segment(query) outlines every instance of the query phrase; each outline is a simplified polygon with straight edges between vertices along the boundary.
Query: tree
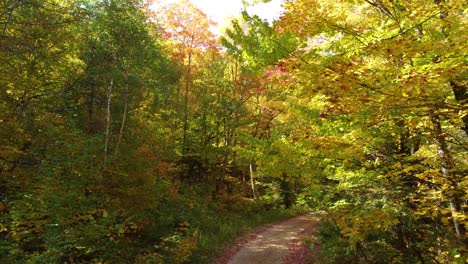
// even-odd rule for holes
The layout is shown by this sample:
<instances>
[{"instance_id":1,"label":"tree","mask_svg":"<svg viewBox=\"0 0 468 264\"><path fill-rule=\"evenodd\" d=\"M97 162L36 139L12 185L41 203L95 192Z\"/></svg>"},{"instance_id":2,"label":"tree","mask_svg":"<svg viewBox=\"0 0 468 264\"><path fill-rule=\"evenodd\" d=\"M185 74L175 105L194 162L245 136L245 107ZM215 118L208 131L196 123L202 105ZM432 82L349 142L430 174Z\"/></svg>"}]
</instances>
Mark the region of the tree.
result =
<instances>
[{"instance_id":1,"label":"tree","mask_svg":"<svg viewBox=\"0 0 468 264\"><path fill-rule=\"evenodd\" d=\"M188 155L188 133L189 127L190 105L191 103L189 99L193 84L193 82L197 75L197 67L202 55L206 51L216 49L215 44L214 37L209 28L215 24L201 11L187 0L182 0L164 6L160 6L158 10L151 12L154 22L164 28L165 37L172 42L171 47L172 58L180 62L184 73L184 78L180 85L184 87L183 92L183 124L182 147L182 156ZM157 4L158 0L148 3L150 7Z\"/></svg>"},{"instance_id":2,"label":"tree","mask_svg":"<svg viewBox=\"0 0 468 264\"><path fill-rule=\"evenodd\" d=\"M5 262L43 261L56 262L80 261L93 254L103 259L107 254L101 250L124 243L121 235L129 230L120 232L110 244L96 246L102 238L106 240L127 225L136 223L126 219L130 215L134 219L157 206L155 189L163 190L153 181L158 167L152 164L151 150L141 156L142 138L149 126L139 128L138 123L144 116L149 124L148 107L166 84L170 83L175 73L169 59L162 54L157 33L147 22L139 1L8 1L1 8L2 33L1 58L3 65L0 78L1 114L0 143L1 198L2 213L0 217L2 238L0 258ZM134 200L146 201L147 206L135 207ZM104 159L107 165L104 175L101 170ZM129 260L135 258L127 254Z\"/></svg>"},{"instance_id":3,"label":"tree","mask_svg":"<svg viewBox=\"0 0 468 264\"><path fill-rule=\"evenodd\" d=\"M462 146L466 139L456 128L465 116L464 103L457 100L451 85L453 78L459 79L463 74L462 65L463 57L455 54L463 54L464 45L459 39L462 35L458 28L464 23L459 9L464 5L459 1L423 3L419 1L400 2L366 1L351 2L347 1L323 2L305 0L286 3L286 14L281 23L284 32L291 31L302 40L303 46L288 62L295 76L295 84L301 91L302 96L320 97L326 100L325 116L335 115L348 116L354 122L362 123L369 131L383 132L380 128L390 125L390 133L362 135L373 143L359 145L365 150L364 157L374 152L374 162L383 158L389 163L414 161L414 155L422 155L422 149L433 149L432 154L424 157L426 163L438 156L438 166L431 162L424 172L410 174L420 187L419 191L424 196L435 195L440 204L451 211L451 216L442 220L453 219L455 235L463 241L465 217L461 210L461 199L466 196L463 186L466 179L460 172L466 170L466 163L462 162L467 153ZM427 215L428 206L419 203L412 213ZM422 261L428 257L419 252L412 252ZM383 144L396 146L383 151ZM407 169L413 171L414 165L407 164ZM372 137L381 137L381 143L375 141ZM421 147L421 138L428 140ZM434 217L434 224L441 219ZM453 14L449 19L446 12ZM409 202L408 207L416 206ZM448 138L455 143L448 143ZM460 245L466 243L459 240ZM451 230L446 224L446 230ZM369 120L370 115L374 121ZM408 193L402 195L412 196Z\"/></svg>"},{"instance_id":4,"label":"tree","mask_svg":"<svg viewBox=\"0 0 468 264\"><path fill-rule=\"evenodd\" d=\"M335 220L358 254L367 259L370 251L373 258L398 259L398 250L409 257L400 261L423 261L429 258L443 259L450 248L463 246L465 216L461 209L461 199L467 196L464 191L466 163L462 161L466 155L465 138L459 128L464 127L465 105L460 96L464 88L461 82L454 88L452 79L462 80L464 58L454 54L463 54L464 46L459 29L463 22L460 10L461 2L436 2L426 5L419 1L401 2L367 1L321 1L305 0L285 3L286 12L272 30L257 19L246 19L247 24L242 26L236 21L223 42L233 56L246 59L248 69L256 69L257 75L262 75L266 68L275 66L281 70L279 75L268 80L268 90L263 95L279 93L278 97L266 97L275 105L282 101L282 113L275 123L286 131L274 129L270 135L277 133L289 142L302 144L302 154L316 161L314 165L324 171L314 183L335 187L337 193L326 195L336 202ZM417 249L414 228L419 229L430 237L439 237L450 228L448 221L453 219L453 237L445 245L445 254L430 253L424 254ZM395 253L381 254L374 238L384 238L383 230L395 231L396 241L387 237L387 241L396 249ZM377 198L372 190L380 190L381 197L398 210L396 214L378 207ZM362 229L362 224L351 219L370 219L377 211L381 218ZM442 221L445 230L426 228L419 215L423 215L432 221L432 226L439 226ZM271 151L266 163L282 157L280 151ZM405 191L394 193L385 190L390 182ZM293 129L298 120L291 114L296 112L305 124L303 128ZM274 163L268 173L281 173L280 164ZM399 222L420 221L417 227L406 225L395 225ZM392 170L402 165L406 173L397 174ZM432 205L435 198L445 209L440 209ZM431 210L442 212L437 216L428 215ZM429 238L423 242L428 248L433 240ZM288 169L298 168L297 164L289 164ZM270 152L265 148L259 152L266 155ZM357 242L367 239L367 246ZM264 48L257 50L253 44ZM408 218L408 210L413 213Z\"/></svg>"}]
</instances>

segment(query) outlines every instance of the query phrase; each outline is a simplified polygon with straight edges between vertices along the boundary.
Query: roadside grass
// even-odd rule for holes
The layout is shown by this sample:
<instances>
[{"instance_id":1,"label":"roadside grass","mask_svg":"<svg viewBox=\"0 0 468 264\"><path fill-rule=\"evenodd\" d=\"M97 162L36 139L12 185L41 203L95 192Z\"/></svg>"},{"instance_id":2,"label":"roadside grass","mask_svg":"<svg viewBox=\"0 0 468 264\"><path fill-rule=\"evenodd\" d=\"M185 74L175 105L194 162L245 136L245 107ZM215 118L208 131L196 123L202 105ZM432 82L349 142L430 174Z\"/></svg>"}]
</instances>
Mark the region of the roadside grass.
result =
<instances>
[{"instance_id":1,"label":"roadside grass","mask_svg":"<svg viewBox=\"0 0 468 264\"><path fill-rule=\"evenodd\" d=\"M297 207L286 209L281 207L267 210L250 210L245 213L239 212L229 215L214 215L207 225L197 227L197 233L198 240L197 247L194 251L192 257L192 263L209 263L215 257L228 245L235 242L236 239L247 234L256 228L264 225L295 216L299 214L307 212L306 208Z\"/></svg>"}]
</instances>

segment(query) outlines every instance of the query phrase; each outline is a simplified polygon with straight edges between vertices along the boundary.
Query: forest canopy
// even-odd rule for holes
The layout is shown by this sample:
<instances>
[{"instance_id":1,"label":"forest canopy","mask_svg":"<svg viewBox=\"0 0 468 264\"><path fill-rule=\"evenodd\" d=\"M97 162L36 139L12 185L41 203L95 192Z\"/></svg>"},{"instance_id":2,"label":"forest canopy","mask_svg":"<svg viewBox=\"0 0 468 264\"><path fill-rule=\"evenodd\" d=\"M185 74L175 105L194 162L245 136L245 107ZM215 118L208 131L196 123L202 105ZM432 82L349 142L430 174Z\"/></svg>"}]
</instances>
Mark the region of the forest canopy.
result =
<instances>
[{"instance_id":1,"label":"forest canopy","mask_svg":"<svg viewBox=\"0 0 468 264\"><path fill-rule=\"evenodd\" d=\"M324 210L317 239L310 243L320 245L322 263L465 263L467 257L468 143L467 3L460 0L285 0L283 15L271 23L244 10L219 38L209 30L215 23L188 0L174 1L154 9L155 0L1 0L0 13L0 263L209 263L219 250L249 228L309 210ZM269 1L245 1L246 5Z\"/></svg>"}]
</instances>

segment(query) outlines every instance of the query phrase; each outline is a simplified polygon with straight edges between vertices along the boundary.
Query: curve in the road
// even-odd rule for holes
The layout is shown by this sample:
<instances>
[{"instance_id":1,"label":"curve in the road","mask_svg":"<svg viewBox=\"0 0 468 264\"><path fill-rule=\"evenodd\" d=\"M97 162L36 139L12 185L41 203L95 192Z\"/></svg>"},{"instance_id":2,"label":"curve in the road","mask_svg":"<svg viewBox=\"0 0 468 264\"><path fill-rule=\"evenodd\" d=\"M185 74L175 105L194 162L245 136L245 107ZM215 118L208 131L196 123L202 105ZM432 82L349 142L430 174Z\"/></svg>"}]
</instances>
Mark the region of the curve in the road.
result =
<instances>
[{"instance_id":1,"label":"curve in the road","mask_svg":"<svg viewBox=\"0 0 468 264\"><path fill-rule=\"evenodd\" d=\"M291 241L299 238L300 233L318 221L317 214L311 213L295 217L274 225L262 232L253 240L249 242L241 249L229 260L228 264L281 264L283 259L288 255L288 248Z\"/></svg>"}]
</instances>

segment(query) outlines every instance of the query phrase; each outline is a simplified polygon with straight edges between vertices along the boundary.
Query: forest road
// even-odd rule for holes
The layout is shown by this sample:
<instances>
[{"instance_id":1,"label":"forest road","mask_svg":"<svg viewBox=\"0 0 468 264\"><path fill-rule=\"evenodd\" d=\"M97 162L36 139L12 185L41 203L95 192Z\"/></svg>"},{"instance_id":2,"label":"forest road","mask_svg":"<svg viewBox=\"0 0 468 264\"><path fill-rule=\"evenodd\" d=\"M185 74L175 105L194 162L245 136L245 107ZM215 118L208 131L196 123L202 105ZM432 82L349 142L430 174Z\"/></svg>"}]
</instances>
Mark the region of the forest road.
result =
<instances>
[{"instance_id":1,"label":"forest road","mask_svg":"<svg viewBox=\"0 0 468 264\"><path fill-rule=\"evenodd\" d=\"M239 250L228 262L228 264L281 264L283 260L289 253L288 249L290 244L293 239L298 239L302 231L315 224L319 219L318 213L309 213L304 215L298 216L273 225L258 235L254 240L250 241Z\"/></svg>"}]
</instances>

